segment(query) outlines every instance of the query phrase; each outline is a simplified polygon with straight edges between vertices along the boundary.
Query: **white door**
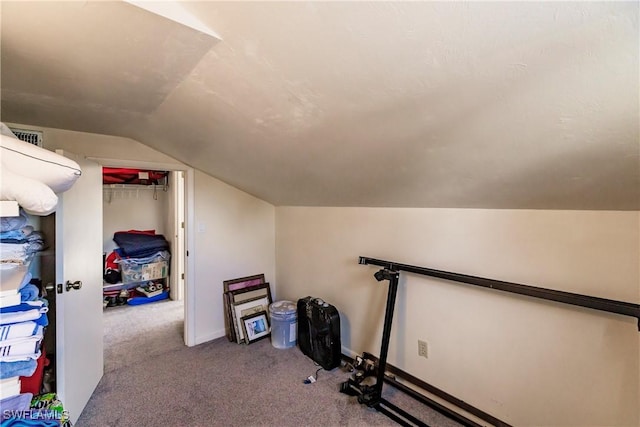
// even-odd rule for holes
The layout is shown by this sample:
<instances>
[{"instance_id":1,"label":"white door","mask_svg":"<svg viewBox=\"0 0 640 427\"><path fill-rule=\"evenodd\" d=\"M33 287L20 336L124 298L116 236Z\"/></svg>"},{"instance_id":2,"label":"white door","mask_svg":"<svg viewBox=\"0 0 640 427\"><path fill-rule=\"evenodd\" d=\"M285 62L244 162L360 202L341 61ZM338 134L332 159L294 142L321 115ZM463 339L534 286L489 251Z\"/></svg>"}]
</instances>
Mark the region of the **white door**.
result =
<instances>
[{"instance_id":1,"label":"white door","mask_svg":"<svg viewBox=\"0 0 640 427\"><path fill-rule=\"evenodd\" d=\"M56 282L62 285L62 293L56 293L56 385L58 394L73 423L77 420L103 374L102 269L102 168L96 163L67 152L56 152L76 161L82 169L82 174L72 188L59 195L59 203L56 213ZM81 281L81 288L67 290L67 283L72 283Z\"/></svg>"},{"instance_id":2,"label":"white door","mask_svg":"<svg viewBox=\"0 0 640 427\"><path fill-rule=\"evenodd\" d=\"M170 288L171 292L170 295L171 299L181 301L184 297L184 255L185 251L184 246L185 235L184 195L185 197L184 184L184 171L175 171L170 173L169 178L169 202L167 232L167 238L170 242L171 248Z\"/></svg>"}]
</instances>

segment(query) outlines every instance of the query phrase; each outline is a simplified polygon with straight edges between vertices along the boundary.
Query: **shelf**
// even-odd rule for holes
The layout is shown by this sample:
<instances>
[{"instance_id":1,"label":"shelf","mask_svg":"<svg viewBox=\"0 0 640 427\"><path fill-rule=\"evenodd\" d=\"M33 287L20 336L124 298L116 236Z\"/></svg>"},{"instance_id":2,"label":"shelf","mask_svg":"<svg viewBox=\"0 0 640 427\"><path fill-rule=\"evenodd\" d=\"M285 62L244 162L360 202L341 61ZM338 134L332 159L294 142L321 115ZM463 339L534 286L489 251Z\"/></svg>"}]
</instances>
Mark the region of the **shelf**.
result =
<instances>
[{"instance_id":1,"label":"shelf","mask_svg":"<svg viewBox=\"0 0 640 427\"><path fill-rule=\"evenodd\" d=\"M15 217L19 216L19 204L15 201L0 201L0 216L5 217Z\"/></svg>"},{"instance_id":2,"label":"shelf","mask_svg":"<svg viewBox=\"0 0 640 427\"><path fill-rule=\"evenodd\" d=\"M133 184L103 184L103 190L126 190L130 191L137 190L157 190L166 191L164 185L160 184L151 184L147 185Z\"/></svg>"}]
</instances>

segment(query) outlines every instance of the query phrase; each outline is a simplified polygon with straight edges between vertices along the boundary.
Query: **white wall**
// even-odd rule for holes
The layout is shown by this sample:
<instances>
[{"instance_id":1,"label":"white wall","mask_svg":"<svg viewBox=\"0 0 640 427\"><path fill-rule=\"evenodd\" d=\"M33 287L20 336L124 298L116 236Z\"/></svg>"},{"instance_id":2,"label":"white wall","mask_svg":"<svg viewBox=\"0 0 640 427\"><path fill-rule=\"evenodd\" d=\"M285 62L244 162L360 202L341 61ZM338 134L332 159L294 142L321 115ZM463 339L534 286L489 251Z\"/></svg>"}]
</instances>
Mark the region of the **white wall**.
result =
<instances>
[{"instance_id":1,"label":"white wall","mask_svg":"<svg viewBox=\"0 0 640 427\"><path fill-rule=\"evenodd\" d=\"M195 190L198 195L195 202L195 230L196 236L195 254L198 260L195 265L196 301L196 342L200 343L224 335L224 324L222 290L222 284L224 280L264 273L266 281L271 283L274 299L276 298L275 282L275 209L272 205L238 190L203 173L196 172L195 181Z\"/></svg>"},{"instance_id":2,"label":"white wall","mask_svg":"<svg viewBox=\"0 0 640 427\"><path fill-rule=\"evenodd\" d=\"M280 207L276 210L276 236L278 296L293 300L311 294L334 304L341 312L343 350L348 353L379 352L388 282L376 282L373 277L376 267L358 265L358 255L637 303L640 299L639 248L639 212L434 209L312 208ZM401 277L388 362L516 426L638 425L640 333L635 319L403 273ZM429 342L429 359L417 357L417 339Z\"/></svg>"},{"instance_id":3,"label":"white wall","mask_svg":"<svg viewBox=\"0 0 640 427\"><path fill-rule=\"evenodd\" d=\"M103 193L103 250L108 253L117 247L113 239L114 232L134 229L141 230L155 230L157 234L163 234L167 240L171 240L167 233L167 219L169 215L169 197L167 192L163 191L161 186L158 187L154 197L153 185L148 188L104 188Z\"/></svg>"},{"instance_id":4,"label":"white wall","mask_svg":"<svg viewBox=\"0 0 640 427\"><path fill-rule=\"evenodd\" d=\"M222 281L232 278L261 273L271 282L275 292L275 207L203 173L195 172L195 222L192 227L204 226L204 231L200 232L196 229L191 256L195 265L194 289L195 311L195 330L196 344L225 335L222 305ZM43 131L45 148L53 150L59 148L90 157L174 164L177 169L186 168L183 164L136 141L126 138L15 124L15 127Z\"/></svg>"},{"instance_id":5,"label":"white wall","mask_svg":"<svg viewBox=\"0 0 640 427\"><path fill-rule=\"evenodd\" d=\"M319 296L336 305L341 312L344 351L351 353L379 352L386 283L373 280L374 267L357 265L360 255L639 303L640 224L639 212L619 212L340 208L277 208L202 173L195 173L195 238L194 242L196 342L203 342L223 335L222 280L263 272L274 287L274 298L294 300L305 295ZM392 364L514 425L638 425L640 335L634 319L410 275L402 274L389 358ZM44 128L46 149L61 148L88 156L165 163L182 164L130 139ZM417 358L417 339L429 341L430 359Z\"/></svg>"}]
</instances>

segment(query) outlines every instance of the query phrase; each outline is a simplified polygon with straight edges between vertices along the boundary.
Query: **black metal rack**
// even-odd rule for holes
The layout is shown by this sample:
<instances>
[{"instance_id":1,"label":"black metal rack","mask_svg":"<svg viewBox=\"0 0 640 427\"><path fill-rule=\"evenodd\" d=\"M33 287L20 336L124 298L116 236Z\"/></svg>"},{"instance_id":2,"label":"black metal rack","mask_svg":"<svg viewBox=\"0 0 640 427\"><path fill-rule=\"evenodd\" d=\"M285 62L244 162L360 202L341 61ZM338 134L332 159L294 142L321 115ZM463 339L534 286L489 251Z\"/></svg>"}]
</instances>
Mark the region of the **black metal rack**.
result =
<instances>
[{"instance_id":1,"label":"black metal rack","mask_svg":"<svg viewBox=\"0 0 640 427\"><path fill-rule=\"evenodd\" d=\"M368 265L374 265L384 268L374 274L377 281L389 280L389 284L380 354L375 371L376 377L376 383L372 386L365 386L354 380L348 381L342 384L341 391L350 394L357 394L359 402L374 408L402 425L409 426L425 426L426 424L382 397L382 387L385 379L386 363L388 352L393 315L399 280L399 272L403 271L512 293L618 314L635 317L638 321L638 328L640 332L640 305L626 302L555 290L473 276L365 257L359 257L359 264ZM462 424L467 425L477 425L470 420L462 418ZM455 419L457 415L451 410L449 416Z\"/></svg>"},{"instance_id":2,"label":"black metal rack","mask_svg":"<svg viewBox=\"0 0 640 427\"><path fill-rule=\"evenodd\" d=\"M438 270L365 257L359 257L359 264L380 266L391 271L404 271L468 284L547 300L623 315L634 317L638 319L638 329L640 332L640 305L626 302L601 298L579 294L497 280L462 274Z\"/></svg>"}]
</instances>

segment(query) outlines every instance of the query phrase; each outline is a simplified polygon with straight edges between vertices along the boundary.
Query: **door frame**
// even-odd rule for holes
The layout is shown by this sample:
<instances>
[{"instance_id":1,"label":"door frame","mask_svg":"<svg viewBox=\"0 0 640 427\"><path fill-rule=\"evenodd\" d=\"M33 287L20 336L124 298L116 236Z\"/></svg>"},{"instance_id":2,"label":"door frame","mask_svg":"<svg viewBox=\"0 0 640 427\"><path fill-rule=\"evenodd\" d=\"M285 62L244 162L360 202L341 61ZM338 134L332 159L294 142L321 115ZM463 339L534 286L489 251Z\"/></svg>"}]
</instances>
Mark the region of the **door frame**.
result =
<instances>
[{"instance_id":1,"label":"door frame","mask_svg":"<svg viewBox=\"0 0 640 427\"><path fill-rule=\"evenodd\" d=\"M173 224L174 232L171 240L176 243L173 251L178 253L185 254L186 231L184 227L185 225L185 214L186 210L185 205L185 173L182 171L177 171L169 174L169 187L170 209L169 216L173 221L168 222ZM185 285L184 280L186 267L184 264L186 257L182 256L180 257L172 257L170 271L175 271L182 274L173 274L170 278L171 299L184 301L184 291Z\"/></svg>"},{"instance_id":2,"label":"door frame","mask_svg":"<svg viewBox=\"0 0 640 427\"><path fill-rule=\"evenodd\" d=\"M194 169L183 164L177 163L167 163L132 160L115 159L96 157L86 157L89 159L95 161L104 167L135 168L155 170L163 170L176 172L180 171L184 172L184 177L185 237L186 241L184 245L185 252L184 257L184 272L185 276L184 283L184 337L185 345L191 347L196 345L195 316L195 297L194 282L195 272L194 257L188 255L194 253L194 245L195 237L192 224L195 224L195 199L194 195L195 189L195 173Z\"/></svg>"}]
</instances>

